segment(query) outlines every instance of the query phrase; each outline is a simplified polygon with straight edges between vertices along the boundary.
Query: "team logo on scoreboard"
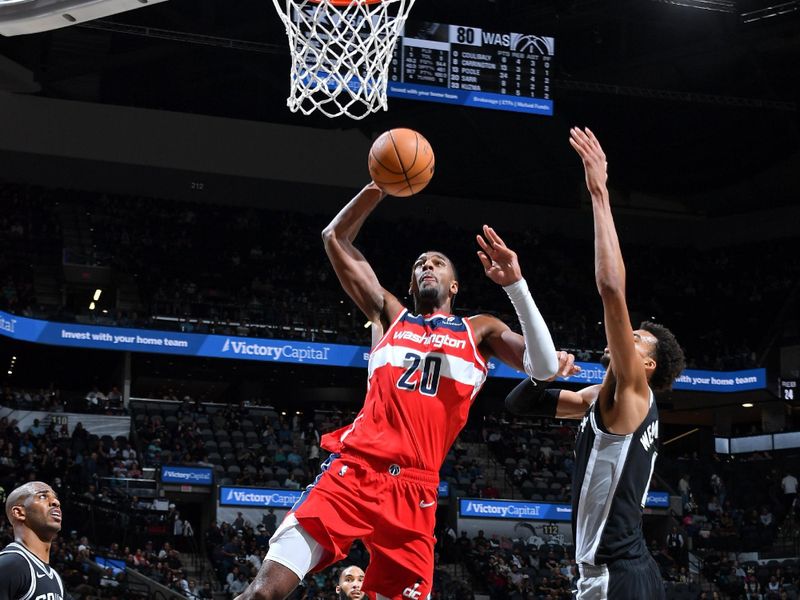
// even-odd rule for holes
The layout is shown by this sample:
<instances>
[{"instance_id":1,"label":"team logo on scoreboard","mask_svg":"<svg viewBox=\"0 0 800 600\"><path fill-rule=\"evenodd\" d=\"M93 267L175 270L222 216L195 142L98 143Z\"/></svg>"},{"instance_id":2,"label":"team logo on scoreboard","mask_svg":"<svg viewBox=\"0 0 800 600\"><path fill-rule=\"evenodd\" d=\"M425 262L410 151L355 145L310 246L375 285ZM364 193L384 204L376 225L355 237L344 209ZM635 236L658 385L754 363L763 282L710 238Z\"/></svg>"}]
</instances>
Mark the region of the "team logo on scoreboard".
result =
<instances>
[{"instance_id":1,"label":"team logo on scoreboard","mask_svg":"<svg viewBox=\"0 0 800 600\"><path fill-rule=\"evenodd\" d=\"M524 52L530 54L537 54L549 56L554 54L554 38L527 34L516 34L511 34L510 47L512 51Z\"/></svg>"}]
</instances>

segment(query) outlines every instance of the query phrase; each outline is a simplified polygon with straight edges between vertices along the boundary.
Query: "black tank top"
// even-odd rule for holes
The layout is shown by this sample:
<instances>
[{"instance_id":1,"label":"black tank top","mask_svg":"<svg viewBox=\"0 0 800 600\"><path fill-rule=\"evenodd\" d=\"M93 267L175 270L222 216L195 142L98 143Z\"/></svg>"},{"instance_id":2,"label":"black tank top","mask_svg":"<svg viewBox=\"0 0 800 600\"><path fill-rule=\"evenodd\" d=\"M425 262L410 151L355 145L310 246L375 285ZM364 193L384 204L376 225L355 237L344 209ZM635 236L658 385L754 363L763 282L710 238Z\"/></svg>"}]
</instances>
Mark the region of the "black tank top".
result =
<instances>
[{"instance_id":1,"label":"black tank top","mask_svg":"<svg viewBox=\"0 0 800 600\"><path fill-rule=\"evenodd\" d=\"M636 431L627 435L612 434L604 429L597 400L588 410L581 423L577 436L575 453L576 461L572 492L572 516L575 541L576 562L594 565L606 564L619 559L631 559L644 556L648 551L642 532L642 512L656 460L658 447L658 410L651 390L649 411Z\"/></svg>"},{"instance_id":2,"label":"black tank top","mask_svg":"<svg viewBox=\"0 0 800 600\"><path fill-rule=\"evenodd\" d=\"M63 600L65 595L63 584L60 577L50 565L43 562L20 543L12 542L0 552L0 597L12 600Z\"/></svg>"}]
</instances>

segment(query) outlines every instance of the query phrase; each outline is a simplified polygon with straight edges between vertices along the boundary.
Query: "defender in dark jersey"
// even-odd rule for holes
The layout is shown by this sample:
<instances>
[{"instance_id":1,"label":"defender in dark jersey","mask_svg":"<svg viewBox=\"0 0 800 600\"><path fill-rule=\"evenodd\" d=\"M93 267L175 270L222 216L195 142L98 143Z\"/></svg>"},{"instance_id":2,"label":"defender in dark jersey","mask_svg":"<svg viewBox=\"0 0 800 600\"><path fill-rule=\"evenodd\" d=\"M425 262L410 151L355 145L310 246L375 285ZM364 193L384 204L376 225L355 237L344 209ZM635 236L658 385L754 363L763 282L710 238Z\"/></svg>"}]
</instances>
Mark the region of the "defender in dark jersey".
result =
<instances>
[{"instance_id":1,"label":"defender in dark jersey","mask_svg":"<svg viewBox=\"0 0 800 600\"><path fill-rule=\"evenodd\" d=\"M41 482L30 482L13 490L6 500L6 515L13 528L15 540L0 552L0 600L63 600L65 595L63 584L58 574L49 566L50 545L61 530L62 515L59 500L50 486Z\"/></svg>"},{"instance_id":2,"label":"defender in dark jersey","mask_svg":"<svg viewBox=\"0 0 800 600\"><path fill-rule=\"evenodd\" d=\"M635 331L631 328L625 297L625 269L611 212L607 187L606 158L598 141L589 129L572 128L570 142L583 161L588 189L591 193L595 230L595 265L596 283L604 306L604 321L608 342L602 361L607 370L603 383L576 392L551 389L533 380L523 381L506 399L507 408L517 414L582 419L576 441L576 462L573 480L572 514L576 557L580 573L576 598L580 600L656 600L664 598L664 590L658 567L648 551L641 529L642 513L658 451L658 414L653 392L668 389L684 367L683 354L672 333L662 326L645 322Z\"/></svg>"},{"instance_id":3,"label":"defender in dark jersey","mask_svg":"<svg viewBox=\"0 0 800 600\"><path fill-rule=\"evenodd\" d=\"M372 182L340 211L323 233L325 249L342 286L372 324L373 344L369 362L367 396L363 408L352 424L322 437L321 446L332 453L316 481L307 489L271 539L269 553L256 579L237 600L283 600L306 574L345 558L354 539L362 539L371 556L361 591L378 600L427 600L432 590L435 512L439 469L453 441L465 423L470 406L487 376L487 358L494 356L532 376L552 377L569 358L556 352L546 326L527 289L515 254L489 226L477 238L480 249L478 254L487 276L505 289L517 311L524 336L515 333L497 318L483 314L468 318L452 315L452 302L459 289L455 269L445 254L431 249L421 254L413 264L408 290L414 299L413 313L381 285L372 267L353 243L364 222L386 195Z\"/></svg>"}]
</instances>

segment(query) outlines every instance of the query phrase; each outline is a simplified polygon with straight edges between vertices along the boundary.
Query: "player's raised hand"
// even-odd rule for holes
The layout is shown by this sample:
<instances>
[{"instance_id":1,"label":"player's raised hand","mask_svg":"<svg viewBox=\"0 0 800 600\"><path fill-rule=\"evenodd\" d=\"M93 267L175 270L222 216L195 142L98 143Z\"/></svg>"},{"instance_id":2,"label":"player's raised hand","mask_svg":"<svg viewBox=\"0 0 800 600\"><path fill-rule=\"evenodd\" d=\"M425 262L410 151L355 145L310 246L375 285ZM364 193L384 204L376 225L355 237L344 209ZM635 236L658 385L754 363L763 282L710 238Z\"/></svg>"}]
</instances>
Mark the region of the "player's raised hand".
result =
<instances>
[{"instance_id":1,"label":"player's raised hand","mask_svg":"<svg viewBox=\"0 0 800 600\"><path fill-rule=\"evenodd\" d=\"M580 373L581 367L575 364L575 358L573 354L563 351L558 351L557 353L559 364L557 372L551 379L552 381L558 377L566 378Z\"/></svg>"},{"instance_id":2,"label":"player's raised hand","mask_svg":"<svg viewBox=\"0 0 800 600\"><path fill-rule=\"evenodd\" d=\"M588 127L583 130L574 126L570 131L570 143L582 159L585 171L587 187L592 195L606 193L607 171L606 156L598 140Z\"/></svg>"},{"instance_id":3,"label":"player's raised hand","mask_svg":"<svg viewBox=\"0 0 800 600\"><path fill-rule=\"evenodd\" d=\"M508 248L493 228L483 225L483 236L479 234L476 236L477 242L481 249L477 253L486 274L492 281L502 286L508 286L520 280L522 276L516 253Z\"/></svg>"}]
</instances>

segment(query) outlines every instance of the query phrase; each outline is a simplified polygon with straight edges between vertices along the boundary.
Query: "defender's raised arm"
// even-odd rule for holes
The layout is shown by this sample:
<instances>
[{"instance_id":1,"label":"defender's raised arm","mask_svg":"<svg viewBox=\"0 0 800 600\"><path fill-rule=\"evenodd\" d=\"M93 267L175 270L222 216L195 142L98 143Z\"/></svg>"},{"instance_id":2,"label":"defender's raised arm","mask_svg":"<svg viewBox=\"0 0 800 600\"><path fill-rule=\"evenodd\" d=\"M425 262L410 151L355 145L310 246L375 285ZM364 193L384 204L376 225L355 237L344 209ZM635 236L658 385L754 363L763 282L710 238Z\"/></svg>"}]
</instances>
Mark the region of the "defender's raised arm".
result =
<instances>
[{"instance_id":1,"label":"defender's raised arm","mask_svg":"<svg viewBox=\"0 0 800 600\"><path fill-rule=\"evenodd\" d=\"M587 127L584 131L576 127L570 130L570 143L581 158L584 166L587 187L591 195L595 235L595 275L597 288L603 302L604 314L604 323L607 339L609 393L604 411L609 429L615 433L625 434L635 431L648 413L650 401L649 377L656 368L655 350L659 341L653 334L643 329L633 332L626 302L625 268L614 222L611 211L607 186L607 162L603 149L594 134Z\"/></svg>"}]
</instances>

